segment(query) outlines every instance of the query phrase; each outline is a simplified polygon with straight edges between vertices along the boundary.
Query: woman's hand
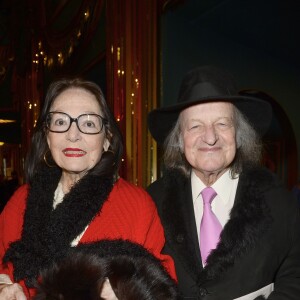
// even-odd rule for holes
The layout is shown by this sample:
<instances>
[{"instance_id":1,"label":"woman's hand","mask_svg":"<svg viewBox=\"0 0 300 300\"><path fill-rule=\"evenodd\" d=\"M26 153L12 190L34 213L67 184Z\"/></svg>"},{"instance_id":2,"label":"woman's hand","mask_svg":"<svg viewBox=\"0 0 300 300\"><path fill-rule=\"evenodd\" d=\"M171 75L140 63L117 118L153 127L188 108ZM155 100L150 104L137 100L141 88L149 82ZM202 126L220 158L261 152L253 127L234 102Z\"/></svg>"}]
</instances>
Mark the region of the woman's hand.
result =
<instances>
[{"instance_id":1,"label":"woman's hand","mask_svg":"<svg viewBox=\"0 0 300 300\"><path fill-rule=\"evenodd\" d=\"M20 300L25 300L27 299L24 293L22 288L19 284L15 283L11 283L13 284L0 284L0 300L13 300L11 299Z\"/></svg>"}]
</instances>

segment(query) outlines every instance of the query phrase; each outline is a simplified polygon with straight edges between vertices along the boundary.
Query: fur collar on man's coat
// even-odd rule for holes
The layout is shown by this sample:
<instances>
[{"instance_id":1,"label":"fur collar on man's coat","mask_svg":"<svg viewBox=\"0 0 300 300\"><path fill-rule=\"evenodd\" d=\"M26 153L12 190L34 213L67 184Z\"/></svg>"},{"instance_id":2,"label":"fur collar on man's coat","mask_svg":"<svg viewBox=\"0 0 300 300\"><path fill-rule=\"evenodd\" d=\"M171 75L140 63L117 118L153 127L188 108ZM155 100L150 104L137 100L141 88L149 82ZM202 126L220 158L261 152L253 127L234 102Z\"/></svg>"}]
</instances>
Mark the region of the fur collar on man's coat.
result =
<instances>
[{"instance_id":1,"label":"fur collar on man's coat","mask_svg":"<svg viewBox=\"0 0 300 300\"><path fill-rule=\"evenodd\" d=\"M28 286L33 286L36 277L41 269L49 266L55 258L61 257L65 252L69 250L71 243L77 236L83 232L85 228L100 211L104 202L107 198L113 187L114 182L113 177L105 178L99 176L87 174L73 186L69 193L65 195L64 200L53 211L53 204L54 194L61 176L61 170L55 167L51 168L45 167L36 175L31 186L30 186L24 218L24 222L21 240L11 243L4 257L3 262L11 261L14 266L14 278L17 282L21 279L25 279Z\"/></svg>"},{"instance_id":2,"label":"fur collar on man's coat","mask_svg":"<svg viewBox=\"0 0 300 300\"><path fill-rule=\"evenodd\" d=\"M186 205L185 201L188 196L184 194L186 185L190 185L190 178L186 178L178 170L169 170L164 175L160 187L163 187L163 192L166 197L165 201L161 205L161 210L160 214L164 225L166 239L178 254L178 259L183 258L182 263L196 276L197 285L202 288L206 281L213 280L220 276L226 270L233 265L235 260L240 257L252 248L259 237L265 232L272 220L267 206L262 195L266 191L278 184L275 176L266 169L258 168L249 168L241 174L238 187L236 201L230 213L230 219L224 227L221 235L221 239L217 249L212 252L208 259L206 268L203 269L196 264L197 258L193 247L193 243L187 241L189 227L187 224L191 216L186 215Z\"/></svg>"}]
</instances>

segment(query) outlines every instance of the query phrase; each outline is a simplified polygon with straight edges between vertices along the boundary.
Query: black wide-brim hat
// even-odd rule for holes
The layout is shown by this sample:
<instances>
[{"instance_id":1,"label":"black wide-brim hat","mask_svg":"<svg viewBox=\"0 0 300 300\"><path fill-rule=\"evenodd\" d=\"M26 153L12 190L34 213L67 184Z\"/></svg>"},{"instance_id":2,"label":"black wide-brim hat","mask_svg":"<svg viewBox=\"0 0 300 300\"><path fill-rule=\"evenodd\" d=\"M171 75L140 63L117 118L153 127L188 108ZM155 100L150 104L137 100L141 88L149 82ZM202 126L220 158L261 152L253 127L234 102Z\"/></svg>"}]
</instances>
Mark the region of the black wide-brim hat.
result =
<instances>
[{"instance_id":1,"label":"black wide-brim hat","mask_svg":"<svg viewBox=\"0 0 300 300\"><path fill-rule=\"evenodd\" d=\"M148 127L153 137L159 144L163 143L175 124L181 111L188 107L202 103L223 101L227 101L233 103L245 117L253 128L262 136L268 129L270 125L272 117L272 108L270 104L264 100L252 96L239 95L232 75L226 71L212 66L203 66L192 70L185 75L182 81L177 102L176 104L156 109L150 112L148 116Z\"/></svg>"}]
</instances>

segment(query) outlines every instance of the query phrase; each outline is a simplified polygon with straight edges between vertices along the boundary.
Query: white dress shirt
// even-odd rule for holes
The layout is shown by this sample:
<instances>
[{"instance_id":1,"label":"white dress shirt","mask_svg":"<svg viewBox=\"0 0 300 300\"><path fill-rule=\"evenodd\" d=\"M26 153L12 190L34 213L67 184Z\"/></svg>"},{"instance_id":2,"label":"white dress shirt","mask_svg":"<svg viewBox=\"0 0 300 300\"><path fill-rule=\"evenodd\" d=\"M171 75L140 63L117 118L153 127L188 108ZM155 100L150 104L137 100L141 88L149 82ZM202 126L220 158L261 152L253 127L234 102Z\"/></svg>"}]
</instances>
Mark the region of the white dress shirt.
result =
<instances>
[{"instance_id":1,"label":"white dress shirt","mask_svg":"<svg viewBox=\"0 0 300 300\"><path fill-rule=\"evenodd\" d=\"M212 209L218 219L223 227L229 219L229 215L234 203L238 182L238 177L234 179L231 178L229 170L228 169L211 187L216 191L217 195L212 202ZM191 179L192 191L193 203L199 242L200 240L200 225L203 213L203 201L202 197L201 192L206 186L192 170Z\"/></svg>"}]
</instances>

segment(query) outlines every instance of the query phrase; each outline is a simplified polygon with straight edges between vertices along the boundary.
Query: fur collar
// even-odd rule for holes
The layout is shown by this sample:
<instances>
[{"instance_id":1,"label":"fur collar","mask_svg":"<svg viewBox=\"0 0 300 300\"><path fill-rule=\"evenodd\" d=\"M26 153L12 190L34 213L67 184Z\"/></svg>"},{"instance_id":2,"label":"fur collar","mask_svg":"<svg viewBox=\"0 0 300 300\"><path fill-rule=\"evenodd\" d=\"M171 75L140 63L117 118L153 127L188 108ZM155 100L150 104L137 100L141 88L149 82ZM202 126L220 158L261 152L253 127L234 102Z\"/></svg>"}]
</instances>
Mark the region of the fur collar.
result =
<instances>
[{"instance_id":1,"label":"fur collar","mask_svg":"<svg viewBox=\"0 0 300 300\"><path fill-rule=\"evenodd\" d=\"M57 168L44 168L37 174L29 191L24 219L23 229L21 239L11 244L4 257L4 262L12 261L14 268L14 278L17 282L21 279L25 279L28 286L33 286L34 280L38 274L41 268L49 266L54 259L63 255L70 247L71 242L77 237L100 211L102 206L112 189L113 185L113 178L105 178L89 174L84 177L74 185L69 193L65 195L64 201L57 206L55 210L52 208L55 190L61 177L61 171Z\"/></svg>"},{"instance_id":2,"label":"fur collar","mask_svg":"<svg viewBox=\"0 0 300 300\"><path fill-rule=\"evenodd\" d=\"M165 230L166 238L177 254L178 259L182 259L182 262L194 277L199 287L199 292L210 281L219 278L229 268L234 264L235 260L243 255L252 248L257 240L269 226L272 221L268 207L263 196L263 194L275 184L274 175L265 169L257 168L247 168L240 176L235 203L231 211L229 220L222 231L220 243L208 258L207 265L204 270L200 264L196 254L194 246L195 241L189 241L191 225L186 202L187 197L186 193L190 191L190 179L185 178L181 173L175 170L170 170L164 175L162 184L167 200L163 203L161 215Z\"/></svg>"}]
</instances>

